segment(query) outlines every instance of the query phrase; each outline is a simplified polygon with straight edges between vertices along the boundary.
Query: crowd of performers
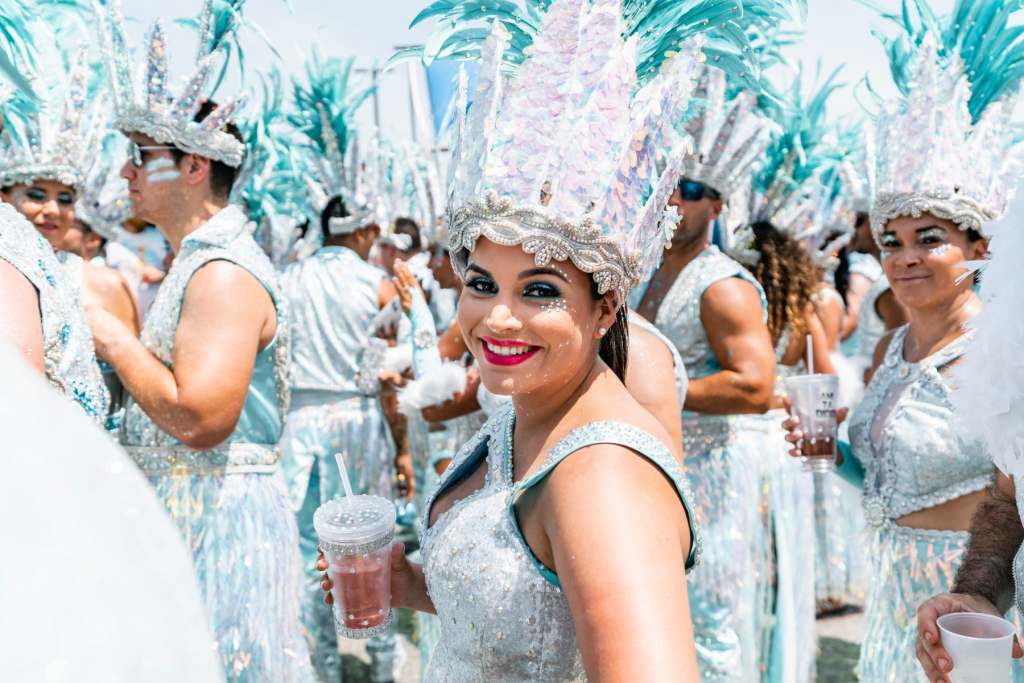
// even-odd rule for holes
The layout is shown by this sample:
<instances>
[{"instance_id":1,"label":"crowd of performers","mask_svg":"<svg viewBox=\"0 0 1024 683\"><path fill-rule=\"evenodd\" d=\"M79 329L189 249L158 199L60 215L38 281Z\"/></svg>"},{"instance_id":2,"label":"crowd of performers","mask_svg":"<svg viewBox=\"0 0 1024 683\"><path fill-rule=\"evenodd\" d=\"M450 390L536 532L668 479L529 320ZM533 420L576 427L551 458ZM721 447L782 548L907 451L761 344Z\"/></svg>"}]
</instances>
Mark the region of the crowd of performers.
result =
<instances>
[{"instance_id":1,"label":"crowd of performers","mask_svg":"<svg viewBox=\"0 0 1024 683\"><path fill-rule=\"evenodd\" d=\"M249 107L217 91L247 32L240 2L207 0L193 22L199 43L194 71L179 87L169 76L170 48L158 23L138 47L118 4L0 0L0 326L4 356L21 358L118 445L147 479L186 547L206 619L192 625L217 656L209 680L338 682L343 671L312 512L342 494L341 459L355 490L395 501L402 543L392 553L392 604L414 610L424 681L687 680L788 683L816 680L816 617L862 606L866 617L857 675L867 682L941 680L950 667L934 618L951 610L1016 615L1010 596L1023 594L1021 491L1013 486L1024 452L1016 399L1024 381L1014 342L1020 339L1016 225L993 230L1015 188L1020 158L1013 108L1021 82L1016 3L960 0L943 16L919 0L878 18L893 82L889 97L862 86L864 121L836 120L827 109L837 78L810 84L782 56L805 9L799 0L579 0L431 3L416 20L437 25L425 49L404 59L461 59L449 122L435 148L422 148L356 122L375 84L359 82L351 60L314 53L290 84L276 71L266 74ZM836 473L801 470L801 424L788 416L783 378L809 371L839 375L842 426ZM368 641L373 681L393 681L401 649L394 633ZM45 680L63 653L44 653L13 680ZM91 680L101 658L94 656L67 680Z\"/></svg>"}]
</instances>

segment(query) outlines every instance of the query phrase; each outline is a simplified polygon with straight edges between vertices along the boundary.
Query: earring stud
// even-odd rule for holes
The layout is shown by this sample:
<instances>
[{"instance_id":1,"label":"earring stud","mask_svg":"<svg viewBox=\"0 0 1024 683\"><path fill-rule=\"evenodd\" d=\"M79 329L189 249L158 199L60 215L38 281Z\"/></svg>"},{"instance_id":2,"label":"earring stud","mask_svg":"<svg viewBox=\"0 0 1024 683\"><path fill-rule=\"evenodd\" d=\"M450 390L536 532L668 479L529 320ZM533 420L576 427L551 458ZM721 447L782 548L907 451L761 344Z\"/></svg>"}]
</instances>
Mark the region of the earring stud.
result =
<instances>
[{"instance_id":1,"label":"earring stud","mask_svg":"<svg viewBox=\"0 0 1024 683\"><path fill-rule=\"evenodd\" d=\"M607 329L604 327L599 327L599 336L603 337L607 333Z\"/></svg>"}]
</instances>

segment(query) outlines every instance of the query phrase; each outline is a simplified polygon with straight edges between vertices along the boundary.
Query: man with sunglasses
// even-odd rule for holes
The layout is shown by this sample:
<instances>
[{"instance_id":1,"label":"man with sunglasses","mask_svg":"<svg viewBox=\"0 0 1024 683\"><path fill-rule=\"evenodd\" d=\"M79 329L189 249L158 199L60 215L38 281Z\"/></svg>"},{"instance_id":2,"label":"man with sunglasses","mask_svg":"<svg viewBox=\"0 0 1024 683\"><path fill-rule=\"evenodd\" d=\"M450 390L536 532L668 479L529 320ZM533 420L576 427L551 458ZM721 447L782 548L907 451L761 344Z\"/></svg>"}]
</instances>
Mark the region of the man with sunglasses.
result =
<instances>
[{"instance_id":1,"label":"man with sunglasses","mask_svg":"<svg viewBox=\"0 0 1024 683\"><path fill-rule=\"evenodd\" d=\"M237 127L226 121L214 102L204 101L192 113L134 108L114 123L128 137L127 158L120 172L127 182L134 217L159 228L175 256L147 316L141 340L128 335L122 324L98 310L90 314L98 355L113 367L128 394L119 441L150 480L190 548L219 655L232 681L313 681L312 667L298 620L299 571L298 534L278 465L280 439L289 398L286 305L273 266L252 237L248 216L227 201L246 150Z\"/></svg>"},{"instance_id":2,"label":"man with sunglasses","mask_svg":"<svg viewBox=\"0 0 1024 683\"><path fill-rule=\"evenodd\" d=\"M765 319L766 309L762 289L746 269L711 244L711 227L723 210L723 197L719 189L688 175L680 179L668 203L682 216L672 241L652 279L633 294L637 312L652 322L679 349L689 378L682 419L687 478L693 490L704 537L704 554L689 583L692 615L702 678L733 681L758 680L761 655L758 632L758 572L764 570L757 540L765 536L759 513L756 448L743 433L742 414L763 413L769 409L774 387L775 358ZM715 177L711 170L695 162L689 170Z\"/></svg>"}]
</instances>

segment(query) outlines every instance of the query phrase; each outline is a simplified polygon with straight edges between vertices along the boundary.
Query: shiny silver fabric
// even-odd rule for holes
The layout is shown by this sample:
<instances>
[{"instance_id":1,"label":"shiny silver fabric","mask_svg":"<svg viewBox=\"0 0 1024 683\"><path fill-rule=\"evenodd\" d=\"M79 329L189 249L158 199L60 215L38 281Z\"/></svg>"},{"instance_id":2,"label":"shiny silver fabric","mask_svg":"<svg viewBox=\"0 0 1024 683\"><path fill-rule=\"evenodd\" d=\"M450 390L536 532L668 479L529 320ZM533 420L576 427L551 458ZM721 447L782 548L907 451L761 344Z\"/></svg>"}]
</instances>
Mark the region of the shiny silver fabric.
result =
<instances>
[{"instance_id":1,"label":"shiny silver fabric","mask_svg":"<svg viewBox=\"0 0 1024 683\"><path fill-rule=\"evenodd\" d=\"M872 255L860 252L852 252L849 256L849 271L851 275L856 274L860 275L867 279L871 284L884 277L884 272L878 260ZM867 344L862 344L861 338L860 321L858 316L858 326L850 336L840 344L840 348L844 355L850 359L861 358L861 348ZM861 310L865 310L862 303ZM874 350L874 344L870 349ZM870 360L870 354L867 359Z\"/></svg>"},{"instance_id":2,"label":"shiny silver fabric","mask_svg":"<svg viewBox=\"0 0 1024 683\"><path fill-rule=\"evenodd\" d=\"M85 319L81 295L81 279L74 280L68 277L64 266L51 247L32 225L11 205L0 201L0 257L23 275L37 291L41 318L45 376L53 387L80 406L97 425L103 426L107 416L109 397L96 360L91 332ZM61 253L63 259L79 264L82 259Z\"/></svg>"},{"instance_id":3,"label":"shiny silver fabric","mask_svg":"<svg viewBox=\"0 0 1024 683\"><path fill-rule=\"evenodd\" d=\"M395 447L380 401L377 382L357 382L367 344L370 325L378 312L378 292L387 273L361 259L357 253L345 247L327 246L286 269L282 282L289 303L292 361L290 382L295 395L282 439L282 466L297 519L304 576L301 614L310 640L314 666L325 681L336 681L342 670L331 609L324 602L316 567L318 542L312 519L314 511L323 503L344 494L334 454L343 454L353 490L394 499ZM393 653L393 636L376 640L374 646ZM374 387L372 396L363 392L364 387Z\"/></svg>"},{"instance_id":4,"label":"shiny silver fabric","mask_svg":"<svg viewBox=\"0 0 1024 683\"><path fill-rule=\"evenodd\" d=\"M705 539L703 556L688 585L699 667L703 681L730 681L746 683L760 679L760 655L757 636L758 588L767 580L768 562L758 464L761 451L757 430L744 429L742 420L736 416L702 415L683 410L683 444L686 455L686 479L694 494L693 505ZM763 313L766 309L763 291L751 274L735 261L710 245L683 269L659 306L654 324L678 350L690 381L721 371L699 314L704 292L714 283L734 276L752 284L761 296Z\"/></svg>"},{"instance_id":5,"label":"shiny silver fabric","mask_svg":"<svg viewBox=\"0 0 1024 683\"><path fill-rule=\"evenodd\" d=\"M988 487L994 479L994 465L979 442L969 439L956 426L949 399L950 388L940 371L961 356L970 338L969 331L930 357L913 364L903 359L904 345L909 325L897 330L860 406L852 414L849 430L853 452L865 468L864 503L871 541L867 549L870 585L866 608L866 627L859 665L862 681L925 681L916 660L913 645L916 629L914 617L917 606L930 596L950 589L967 543L968 533L911 529L898 526L897 520L911 513L924 510Z\"/></svg>"},{"instance_id":6,"label":"shiny silver fabric","mask_svg":"<svg viewBox=\"0 0 1024 683\"><path fill-rule=\"evenodd\" d=\"M243 212L228 206L186 238L158 294L143 329L142 342L163 363L172 366L175 337L186 288L196 270L214 260L226 260L245 268L268 290L277 308L278 333L272 343L257 355L248 394L236 429L223 446L198 453L182 446L173 436L161 430L132 398L127 404L120 438L150 480L190 549L220 658L229 682L258 683L265 681L305 682L314 680L308 650L300 630L298 604L299 590L298 537L283 480L277 468L277 443L289 395L286 382L287 318L272 266L250 235Z\"/></svg>"},{"instance_id":7,"label":"shiny silver fabric","mask_svg":"<svg viewBox=\"0 0 1024 683\"><path fill-rule=\"evenodd\" d=\"M289 266L282 277L282 287L288 299L292 333L292 354L291 387L296 390L318 390L354 395L360 392L356 380L362 354L367 345L370 324L378 312L378 293L381 282L388 277L384 271L366 262L350 249L338 246L327 246L320 249L311 256Z\"/></svg>"},{"instance_id":8,"label":"shiny silver fabric","mask_svg":"<svg viewBox=\"0 0 1024 683\"><path fill-rule=\"evenodd\" d=\"M551 449L540 471L526 482L513 483L507 471L512 457L513 412L509 406L495 415L459 453L432 496L431 501L465 470L474 470L485 456L487 471L484 487L458 502L422 535L422 549L427 587L441 623L441 638L424 678L428 682L501 681L511 683L533 681L577 681L585 679L572 614L554 575L547 575L526 544L509 510L518 494L578 449L597 443L620 443L645 456L672 480L684 501L691 500L681 476L681 469L666 447L648 434L623 423L599 422L573 431ZM690 562L695 561L698 535L695 530ZM429 502L424 514L429 518Z\"/></svg>"}]
</instances>

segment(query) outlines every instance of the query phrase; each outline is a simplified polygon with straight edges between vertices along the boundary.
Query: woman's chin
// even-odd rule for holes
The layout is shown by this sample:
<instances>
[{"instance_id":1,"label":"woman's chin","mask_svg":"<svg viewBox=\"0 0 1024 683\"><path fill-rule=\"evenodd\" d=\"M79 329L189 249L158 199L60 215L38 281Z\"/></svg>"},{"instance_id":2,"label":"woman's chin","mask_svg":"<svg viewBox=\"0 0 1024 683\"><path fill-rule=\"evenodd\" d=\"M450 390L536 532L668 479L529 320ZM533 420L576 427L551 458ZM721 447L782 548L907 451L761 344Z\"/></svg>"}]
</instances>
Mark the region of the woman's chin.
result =
<instances>
[{"instance_id":1,"label":"woman's chin","mask_svg":"<svg viewBox=\"0 0 1024 683\"><path fill-rule=\"evenodd\" d=\"M481 381L486 389L492 394L498 396L511 396L517 393L517 382L512 378L507 376L501 377L496 375L496 373L481 372Z\"/></svg>"}]
</instances>

